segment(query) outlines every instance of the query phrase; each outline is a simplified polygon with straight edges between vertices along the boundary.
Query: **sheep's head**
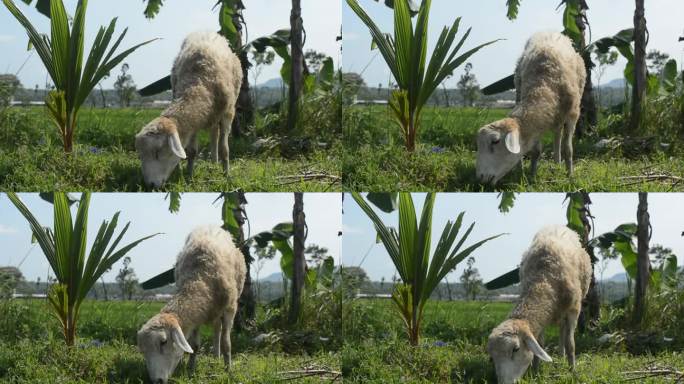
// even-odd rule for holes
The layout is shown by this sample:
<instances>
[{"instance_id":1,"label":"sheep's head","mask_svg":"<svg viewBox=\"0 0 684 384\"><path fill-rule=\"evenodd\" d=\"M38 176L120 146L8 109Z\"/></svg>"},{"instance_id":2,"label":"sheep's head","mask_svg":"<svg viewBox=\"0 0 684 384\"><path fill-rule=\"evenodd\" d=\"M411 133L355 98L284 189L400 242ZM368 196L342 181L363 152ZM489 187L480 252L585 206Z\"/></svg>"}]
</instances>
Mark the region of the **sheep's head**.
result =
<instances>
[{"instance_id":1,"label":"sheep's head","mask_svg":"<svg viewBox=\"0 0 684 384\"><path fill-rule=\"evenodd\" d=\"M169 378L182 358L184 352L193 353L192 349L189 345L178 323L177 319L174 315L162 313L154 316L137 332L137 341L139 350L143 353L146 363L148 373L152 383L166 384Z\"/></svg>"},{"instance_id":2,"label":"sheep's head","mask_svg":"<svg viewBox=\"0 0 684 384\"><path fill-rule=\"evenodd\" d=\"M142 171L145 184L154 188L158 188L162 186L182 159L186 159L186 154L179 136L176 124L173 120L165 117L160 117L147 124L136 136L135 145L142 164Z\"/></svg>"},{"instance_id":3,"label":"sheep's head","mask_svg":"<svg viewBox=\"0 0 684 384\"><path fill-rule=\"evenodd\" d=\"M490 183L494 185L514 167L522 159L522 155L520 140L520 128L516 120L511 118L506 118L482 127L479 131L477 141L478 150L476 166L476 173L478 180L482 183Z\"/></svg>"},{"instance_id":4,"label":"sheep's head","mask_svg":"<svg viewBox=\"0 0 684 384\"><path fill-rule=\"evenodd\" d=\"M493 330L488 339L487 350L494 362L498 384L511 384L517 382L533 361L534 356L548 362L552 361L551 357L543 350L530 330L526 322L519 320L506 320Z\"/></svg>"}]
</instances>

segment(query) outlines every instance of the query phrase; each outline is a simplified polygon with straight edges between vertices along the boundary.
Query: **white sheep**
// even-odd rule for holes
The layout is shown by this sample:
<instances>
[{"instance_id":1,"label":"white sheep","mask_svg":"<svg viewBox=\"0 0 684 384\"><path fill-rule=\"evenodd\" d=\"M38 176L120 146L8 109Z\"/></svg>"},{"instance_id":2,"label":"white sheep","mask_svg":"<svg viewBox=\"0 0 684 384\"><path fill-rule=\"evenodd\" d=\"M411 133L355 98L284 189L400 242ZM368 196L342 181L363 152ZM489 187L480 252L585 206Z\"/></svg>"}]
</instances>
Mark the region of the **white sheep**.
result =
<instances>
[{"instance_id":1,"label":"white sheep","mask_svg":"<svg viewBox=\"0 0 684 384\"><path fill-rule=\"evenodd\" d=\"M135 146L141 160L145 184L155 188L161 187L182 159L188 158L188 175L192 177L194 161L198 151L197 142L197 134L202 128L210 130L211 144L211 157L214 162L218 162L220 158L226 173L229 167L229 151L228 140L243 77L240 61L230 48L226 39L214 32L194 32L187 36L174 63L171 77L174 99L169 107L158 117L144 127L136 136Z\"/></svg>"},{"instance_id":2,"label":"white sheep","mask_svg":"<svg viewBox=\"0 0 684 384\"><path fill-rule=\"evenodd\" d=\"M476 167L476 174L480 182L495 184L522 160L526 153L531 152L531 173L533 178L536 174L538 161L541 156L542 148L541 138L544 132L552 129L554 133L554 158L557 163L561 163L561 152L564 158L568 175L572 175L573 167L573 134L580 115L580 106L586 78L585 66L582 58L575 50L570 39L563 34L552 32L541 32L535 34L528 40L523 53L518 61L515 74L516 96L516 105L508 117L484 126L479 130L477 141L478 151Z\"/></svg>"},{"instance_id":3,"label":"white sheep","mask_svg":"<svg viewBox=\"0 0 684 384\"><path fill-rule=\"evenodd\" d=\"M246 275L246 268L243 254L234 245L230 235L219 226L203 226L195 229L188 236L184 246L178 256L175 271L177 293L162 309L159 313L146 322L137 333L137 341L139 349L144 355L149 375L153 383L166 383L185 352L191 353L188 365L190 372L194 371L197 352L200 344L199 327L204 324L213 324L214 330L213 346L215 356L223 355L226 366L231 367L231 346L230 333Z\"/></svg>"},{"instance_id":4,"label":"white sheep","mask_svg":"<svg viewBox=\"0 0 684 384\"><path fill-rule=\"evenodd\" d=\"M592 270L589 256L582 247L578 235L569 228L561 226L548 226L539 231L535 236L530 247L523 256L520 268L521 291L520 300L507 319L495 328L489 336L487 349L493 360L499 384L515 383L525 372L531 363L539 359L550 362L551 358L538 342L543 335L544 328L551 324L560 324L560 355L565 354L570 365L574 368L575 360L574 334L583 299L588 291L592 274Z\"/></svg>"}]
</instances>

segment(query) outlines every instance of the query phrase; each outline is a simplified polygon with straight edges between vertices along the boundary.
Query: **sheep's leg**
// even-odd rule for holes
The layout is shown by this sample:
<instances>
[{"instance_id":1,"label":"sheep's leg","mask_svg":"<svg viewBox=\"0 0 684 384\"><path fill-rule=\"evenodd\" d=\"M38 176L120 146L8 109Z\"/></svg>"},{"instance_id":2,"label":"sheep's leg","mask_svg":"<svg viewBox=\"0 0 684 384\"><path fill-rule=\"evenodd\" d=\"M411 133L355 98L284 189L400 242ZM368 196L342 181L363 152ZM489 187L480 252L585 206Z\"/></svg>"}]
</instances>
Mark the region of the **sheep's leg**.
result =
<instances>
[{"instance_id":1,"label":"sheep's leg","mask_svg":"<svg viewBox=\"0 0 684 384\"><path fill-rule=\"evenodd\" d=\"M538 162L541 157L543 148L543 143L539 139L535 144L531 152L531 178L535 180L538 167Z\"/></svg>"},{"instance_id":2,"label":"sheep's leg","mask_svg":"<svg viewBox=\"0 0 684 384\"><path fill-rule=\"evenodd\" d=\"M565 324L564 330L565 338L565 351L568 362L572 369L574 369L575 363L575 348L574 333L579 313L571 313L564 317L563 321Z\"/></svg>"},{"instance_id":3,"label":"sheep's leg","mask_svg":"<svg viewBox=\"0 0 684 384\"><path fill-rule=\"evenodd\" d=\"M191 375L194 373L196 365L196 359L198 352L199 354L200 340L199 327L191 332L190 336L189 343L194 352L194 353L190 355L188 363L188 370Z\"/></svg>"},{"instance_id":4,"label":"sheep's leg","mask_svg":"<svg viewBox=\"0 0 684 384\"><path fill-rule=\"evenodd\" d=\"M213 326L214 327L213 334L213 354L216 358L221 356L221 341L222 321L220 317L214 321Z\"/></svg>"},{"instance_id":5,"label":"sheep's leg","mask_svg":"<svg viewBox=\"0 0 684 384\"><path fill-rule=\"evenodd\" d=\"M191 137L191 138L187 148L186 147L186 152L188 163L188 177L192 179L194 167L194 163L196 156L198 152L198 147L196 134Z\"/></svg>"},{"instance_id":6,"label":"sheep's leg","mask_svg":"<svg viewBox=\"0 0 684 384\"><path fill-rule=\"evenodd\" d=\"M561 356L565 356L565 347L567 340L567 326L565 321L561 319L559 327L559 352Z\"/></svg>"},{"instance_id":7,"label":"sheep's leg","mask_svg":"<svg viewBox=\"0 0 684 384\"><path fill-rule=\"evenodd\" d=\"M222 118L220 125L219 150L219 156L223 166L225 172L228 173L230 168L229 159L229 138L231 130L232 118L228 117Z\"/></svg>"},{"instance_id":8,"label":"sheep's leg","mask_svg":"<svg viewBox=\"0 0 684 384\"><path fill-rule=\"evenodd\" d=\"M573 172L573 138L575 127L577 122L577 118L573 118L565 123L563 139L563 153L565 161L567 173L570 177Z\"/></svg>"},{"instance_id":9,"label":"sheep's leg","mask_svg":"<svg viewBox=\"0 0 684 384\"><path fill-rule=\"evenodd\" d=\"M558 129L554 132L554 160L557 164L561 162L561 151L562 133L563 129L562 128Z\"/></svg>"},{"instance_id":10,"label":"sheep's leg","mask_svg":"<svg viewBox=\"0 0 684 384\"><path fill-rule=\"evenodd\" d=\"M211 158L212 162L217 163L218 161L219 136L219 132L220 128L218 123L216 125L212 127L210 134L210 142Z\"/></svg>"},{"instance_id":11,"label":"sheep's leg","mask_svg":"<svg viewBox=\"0 0 684 384\"><path fill-rule=\"evenodd\" d=\"M235 302L231 309L226 310L223 316L223 326L221 335L222 343L222 353L224 358L224 362L227 369L229 369L231 365L231 331L237 307L237 302Z\"/></svg>"}]
</instances>

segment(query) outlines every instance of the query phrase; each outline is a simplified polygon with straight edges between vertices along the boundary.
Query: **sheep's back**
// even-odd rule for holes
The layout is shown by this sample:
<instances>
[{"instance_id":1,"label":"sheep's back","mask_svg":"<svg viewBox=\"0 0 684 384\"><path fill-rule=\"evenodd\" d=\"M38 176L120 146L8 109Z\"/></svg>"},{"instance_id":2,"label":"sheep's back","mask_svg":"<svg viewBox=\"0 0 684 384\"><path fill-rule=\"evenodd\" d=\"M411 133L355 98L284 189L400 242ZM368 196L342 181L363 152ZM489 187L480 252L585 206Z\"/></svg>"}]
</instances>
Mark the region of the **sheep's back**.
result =
<instances>
[{"instance_id":1,"label":"sheep's back","mask_svg":"<svg viewBox=\"0 0 684 384\"><path fill-rule=\"evenodd\" d=\"M174 94L181 96L188 90L198 86L210 88L217 87L214 91L221 91L234 105L242 80L242 70L240 60L232 51L226 39L217 33L208 31L209 32L194 32L187 36L174 63L173 73L175 90Z\"/></svg>"},{"instance_id":2,"label":"sheep's back","mask_svg":"<svg viewBox=\"0 0 684 384\"><path fill-rule=\"evenodd\" d=\"M188 236L184 247L178 256L175 272L177 287L179 291L190 288L192 291L203 290L206 295L213 296L213 302L221 306L227 306L231 300L235 300L240 296L246 275L246 268L243 255L235 246L229 234L218 226L205 226L193 230Z\"/></svg>"},{"instance_id":3,"label":"sheep's back","mask_svg":"<svg viewBox=\"0 0 684 384\"><path fill-rule=\"evenodd\" d=\"M564 226L550 226L544 228L536 234L530 247L523 257L520 276L523 294L527 291L535 289L539 284L544 285L546 290L551 290L550 297L562 307L583 298L588 291L592 273L589 255L582 247L578 236L575 232Z\"/></svg>"},{"instance_id":4,"label":"sheep's back","mask_svg":"<svg viewBox=\"0 0 684 384\"><path fill-rule=\"evenodd\" d=\"M528 41L518 64L516 72L516 81L521 87L520 91L522 99L532 98L537 100L541 99L562 104L571 104L573 100L568 99L580 98L583 90L586 74L583 61L579 54L574 50L571 40L566 36L556 32L542 32L534 34Z\"/></svg>"}]
</instances>

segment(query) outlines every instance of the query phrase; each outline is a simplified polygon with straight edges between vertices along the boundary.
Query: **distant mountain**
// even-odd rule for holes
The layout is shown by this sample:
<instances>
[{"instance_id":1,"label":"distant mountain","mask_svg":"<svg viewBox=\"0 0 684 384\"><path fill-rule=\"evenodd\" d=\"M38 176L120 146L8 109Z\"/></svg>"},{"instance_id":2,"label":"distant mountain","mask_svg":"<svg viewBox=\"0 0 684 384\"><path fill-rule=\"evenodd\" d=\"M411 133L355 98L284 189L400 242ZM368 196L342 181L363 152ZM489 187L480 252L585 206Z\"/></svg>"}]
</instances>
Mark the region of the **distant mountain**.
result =
<instances>
[{"instance_id":1,"label":"distant mountain","mask_svg":"<svg viewBox=\"0 0 684 384\"><path fill-rule=\"evenodd\" d=\"M262 277L258 280L261 282L267 282L278 283L283 281L282 272L275 272L265 277Z\"/></svg>"},{"instance_id":2,"label":"distant mountain","mask_svg":"<svg viewBox=\"0 0 684 384\"><path fill-rule=\"evenodd\" d=\"M610 81L606 83L601 84L601 88L615 88L620 89L625 87L625 79L623 78L618 78Z\"/></svg>"},{"instance_id":3,"label":"distant mountain","mask_svg":"<svg viewBox=\"0 0 684 384\"><path fill-rule=\"evenodd\" d=\"M613 276L612 277L603 279L604 282L626 282L627 280L627 276L625 272L616 274Z\"/></svg>"},{"instance_id":4,"label":"distant mountain","mask_svg":"<svg viewBox=\"0 0 684 384\"><path fill-rule=\"evenodd\" d=\"M274 78L258 85L259 88L280 88L284 86L283 82L281 78Z\"/></svg>"}]
</instances>

